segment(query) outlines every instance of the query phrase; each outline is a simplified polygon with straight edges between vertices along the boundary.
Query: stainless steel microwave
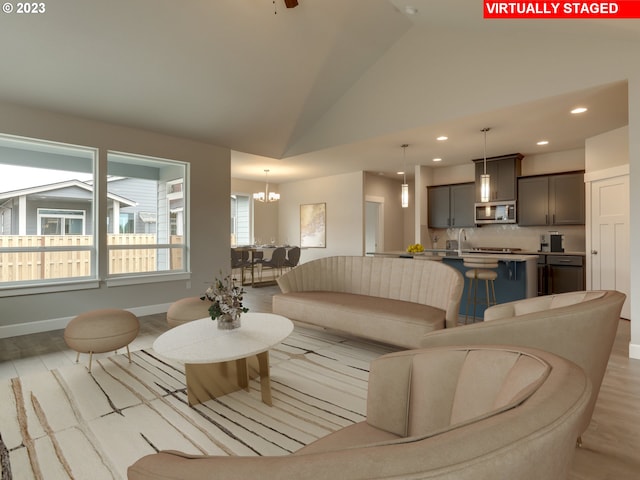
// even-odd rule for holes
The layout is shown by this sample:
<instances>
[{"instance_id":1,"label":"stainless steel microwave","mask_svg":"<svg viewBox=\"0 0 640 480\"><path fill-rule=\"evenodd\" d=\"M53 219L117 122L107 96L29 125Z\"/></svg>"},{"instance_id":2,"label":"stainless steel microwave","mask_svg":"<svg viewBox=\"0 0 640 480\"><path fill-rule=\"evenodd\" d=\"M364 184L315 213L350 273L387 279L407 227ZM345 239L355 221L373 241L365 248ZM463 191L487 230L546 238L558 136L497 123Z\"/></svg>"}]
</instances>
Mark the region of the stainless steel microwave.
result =
<instances>
[{"instance_id":1,"label":"stainless steel microwave","mask_svg":"<svg viewBox=\"0 0 640 480\"><path fill-rule=\"evenodd\" d=\"M497 224L516 223L516 201L504 201L502 202L495 202L475 203L474 211L476 224Z\"/></svg>"}]
</instances>

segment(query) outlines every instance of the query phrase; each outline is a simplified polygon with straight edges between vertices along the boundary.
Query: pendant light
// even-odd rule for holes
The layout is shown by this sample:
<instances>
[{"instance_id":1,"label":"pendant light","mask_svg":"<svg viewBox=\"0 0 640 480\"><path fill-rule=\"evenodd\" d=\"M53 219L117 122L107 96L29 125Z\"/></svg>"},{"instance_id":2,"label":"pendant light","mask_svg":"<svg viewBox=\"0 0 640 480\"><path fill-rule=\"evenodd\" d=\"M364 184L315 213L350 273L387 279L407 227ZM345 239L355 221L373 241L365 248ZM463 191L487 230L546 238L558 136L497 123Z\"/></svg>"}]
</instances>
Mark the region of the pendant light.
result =
<instances>
[{"instance_id":1,"label":"pendant light","mask_svg":"<svg viewBox=\"0 0 640 480\"><path fill-rule=\"evenodd\" d=\"M403 183L401 187L401 204L402 208L408 208L409 204L409 187L406 180L406 149L408 146L408 144L404 144L400 146L403 148Z\"/></svg>"},{"instance_id":2,"label":"pendant light","mask_svg":"<svg viewBox=\"0 0 640 480\"><path fill-rule=\"evenodd\" d=\"M266 202L266 203L278 201L280 198L280 193L270 192L269 191L268 174L270 170L265 168L265 183L266 181L265 191L256 193L253 194L253 199L262 202Z\"/></svg>"},{"instance_id":3,"label":"pendant light","mask_svg":"<svg viewBox=\"0 0 640 480\"><path fill-rule=\"evenodd\" d=\"M484 170L480 180L481 196L481 203L489 202L490 198L490 175L487 174L487 167L486 144L486 139L487 133L491 129L487 127L481 130L484 135Z\"/></svg>"}]
</instances>

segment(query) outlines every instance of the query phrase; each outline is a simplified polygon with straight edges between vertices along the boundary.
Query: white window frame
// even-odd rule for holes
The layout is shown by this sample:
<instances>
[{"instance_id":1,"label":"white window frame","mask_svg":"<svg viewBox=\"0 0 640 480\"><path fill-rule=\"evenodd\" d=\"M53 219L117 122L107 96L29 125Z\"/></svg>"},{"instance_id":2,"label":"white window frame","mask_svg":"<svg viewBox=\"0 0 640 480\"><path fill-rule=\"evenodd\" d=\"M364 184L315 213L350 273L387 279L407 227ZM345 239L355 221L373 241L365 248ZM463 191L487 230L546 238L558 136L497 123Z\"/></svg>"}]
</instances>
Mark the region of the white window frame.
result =
<instances>
[{"instance_id":1,"label":"white window frame","mask_svg":"<svg viewBox=\"0 0 640 480\"><path fill-rule=\"evenodd\" d=\"M246 208L247 216L247 237L246 242L238 242L238 224L237 207L236 210L236 215L231 217L231 223L230 236L232 235L234 246L243 245L252 243L254 225L253 227L253 203L251 194L239 193L233 193L230 197L236 197L236 207L237 205L237 197L242 197L247 199L247 204Z\"/></svg>"},{"instance_id":2,"label":"white window frame","mask_svg":"<svg viewBox=\"0 0 640 480\"><path fill-rule=\"evenodd\" d=\"M178 233L175 235L184 235L184 231L187 223L184 220L184 194L185 188L183 178L166 182L166 188L167 192L170 192L172 184L173 185L183 184L181 190L176 192L166 193L166 200L167 204L166 207L168 212L167 221L169 222L168 229L169 233L171 230L171 213L179 213L178 217L182 219L182 221L178 223ZM171 202L174 200L183 200L183 206L177 209L171 209Z\"/></svg>"},{"instance_id":3,"label":"white window frame","mask_svg":"<svg viewBox=\"0 0 640 480\"><path fill-rule=\"evenodd\" d=\"M42 218L54 218L59 219L63 221L63 226L65 225L64 220L67 219L75 219L73 220L82 219L82 231L81 235L86 235L86 214L84 210L60 209L37 208L37 235L42 235ZM73 212L82 214L80 215L68 215L63 213L59 214L47 214L42 212L49 211L54 210L58 212ZM65 230L59 235L64 236L69 235Z\"/></svg>"},{"instance_id":4,"label":"white window frame","mask_svg":"<svg viewBox=\"0 0 640 480\"><path fill-rule=\"evenodd\" d=\"M0 253L28 253L71 252L86 251L90 252L90 275L81 277L70 277L0 282L0 297L5 297L45 293L100 288L100 279L104 279L107 286L113 286L190 279L189 232L189 184L190 166L188 162L144 156L139 157L167 163L172 162L183 167L183 187L180 195L184 196L183 202L184 232L181 244L155 244L147 247L159 249L182 248L182 269L173 271L165 270L158 272L127 274L109 276L107 272L99 271L99 258L108 257L110 249L121 248L121 246L109 246L104 250L99 249L100 244L98 235L108 235L107 231L102 231L99 227L98 208L100 204L107 202L107 191L101 192L99 197L97 188L92 188L91 201L91 209L83 213L83 233L89 231L88 221L91 221L91 245L57 246L40 246L0 247ZM0 145L41 153L57 153L82 158L86 162L78 172L91 172L89 183L95 186L99 184L99 173L98 164L99 152L98 148L9 135L0 133ZM46 162L39 159L34 162L30 160L25 163L4 160L3 165L26 166L40 168L47 168ZM40 217L37 217L34 232L40 232ZM25 223L21 220L20 227L23 232ZM131 157L137 157L131 154L122 154ZM69 168L69 172L74 172L73 168ZM136 244L135 248L142 247Z\"/></svg>"},{"instance_id":5,"label":"white window frame","mask_svg":"<svg viewBox=\"0 0 640 480\"><path fill-rule=\"evenodd\" d=\"M189 249L189 215L188 211L189 205L188 198L190 167L189 163L176 160L114 151L108 151L108 155L121 156L130 158L134 161L147 162L155 162L168 165L173 164L183 168L183 178L164 181L165 190L169 188L171 184L183 183L182 191L169 194L165 194L166 219L167 223L166 227L168 232L170 227L169 202L169 196L175 197L178 193L183 196L184 222L183 242L179 244L163 243L128 245L107 245L107 258L110 258L110 252L118 250L153 249L159 250L166 249L170 252L174 249L182 249L183 269L179 270L165 270L149 272L114 273L106 272L106 286L117 286L146 283L154 283L164 281L187 280L191 279ZM158 214L158 227L161 218Z\"/></svg>"},{"instance_id":6,"label":"white window frame","mask_svg":"<svg viewBox=\"0 0 640 480\"><path fill-rule=\"evenodd\" d=\"M81 277L65 277L49 279L21 280L10 282L0 282L0 297L7 297L55 292L99 288L98 271L97 229L95 222L98 202L97 193L93 188L92 197L92 216L94 220L92 239L92 245L0 247L0 253L29 253L70 252L86 251L90 252L90 275ZM92 178L93 184L97 182L98 148L83 146L0 133L0 145L42 153L62 153L86 159L91 164ZM7 163L1 162L5 165L26 166L34 167L35 165L17 163ZM40 232L40 225L39 218L37 218L37 231ZM83 229L86 229L86 217L83 221ZM38 164L38 168L47 168Z\"/></svg>"}]
</instances>

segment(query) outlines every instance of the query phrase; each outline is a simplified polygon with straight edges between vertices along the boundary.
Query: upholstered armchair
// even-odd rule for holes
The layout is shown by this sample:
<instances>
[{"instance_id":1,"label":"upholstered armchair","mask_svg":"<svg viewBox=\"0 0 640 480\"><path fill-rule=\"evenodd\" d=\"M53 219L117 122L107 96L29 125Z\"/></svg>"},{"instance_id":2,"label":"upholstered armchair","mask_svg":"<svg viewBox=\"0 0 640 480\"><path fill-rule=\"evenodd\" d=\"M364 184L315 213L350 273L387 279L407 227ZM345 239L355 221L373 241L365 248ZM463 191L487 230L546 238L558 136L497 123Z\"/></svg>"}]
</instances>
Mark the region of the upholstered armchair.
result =
<instances>
[{"instance_id":1,"label":"upholstered armchair","mask_svg":"<svg viewBox=\"0 0 640 480\"><path fill-rule=\"evenodd\" d=\"M622 307L626 296L618 291L583 291L536 297L492 306L485 311L484 322L429 333L424 336L421 343L423 347L451 345L480 345L503 344L530 347L549 351L574 362L584 370L592 382L592 395L581 426L581 435L589 425L614 341Z\"/></svg>"},{"instance_id":2,"label":"upholstered armchair","mask_svg":"<svg viewBox=\"0 0 640 480\"><path fill-rule=\"evenodd\" d=\"M324 479L328 480L385 479L497 480L502 479L536 480L566 478L575 448L574 444L591 392L590 382L582 370L573 363L550 353L532 349L505 347L446 347L404 351L383 356L373 361L370 368L366 420L342 429L314 442L291 455L281 456L197 456L174 452L162 452L143 457L128 469L129 480L172 479Z\"/></svg>"}]
</instances>

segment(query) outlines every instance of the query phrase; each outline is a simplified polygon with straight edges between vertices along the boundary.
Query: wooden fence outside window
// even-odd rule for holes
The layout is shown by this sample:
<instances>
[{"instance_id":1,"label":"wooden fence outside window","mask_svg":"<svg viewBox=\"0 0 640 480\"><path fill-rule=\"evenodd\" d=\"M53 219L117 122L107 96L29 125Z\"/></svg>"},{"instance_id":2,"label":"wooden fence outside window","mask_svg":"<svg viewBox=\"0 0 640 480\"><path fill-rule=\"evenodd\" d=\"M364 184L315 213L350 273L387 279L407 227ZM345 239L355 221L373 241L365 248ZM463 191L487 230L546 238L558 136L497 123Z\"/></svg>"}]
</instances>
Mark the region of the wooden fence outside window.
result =
<instances>
[{"instance_id":1,"label":"wooden fence outside window","mask_svg":"<svg viewBox=\"0 0 640 480\"><path fill-rule=\"evenodd\" d=\"M91 251L73 251L8 252L0 253L0 282L8 282L83 277L91 276ZM148 272L158 271L157 257L159 251L155 248L138 248L140 249L111 250L109 254L109 274ZM78 235L16 236L0 236L0 248L65 247L86 247L92 245L92 236ZM108 245L156 245L156 234L120 234L108 236ZM170 270L182 269L182 249L171 249ZM171 238L171 243L181 243L182 237Z\"/></svg>"}]
</instances>

